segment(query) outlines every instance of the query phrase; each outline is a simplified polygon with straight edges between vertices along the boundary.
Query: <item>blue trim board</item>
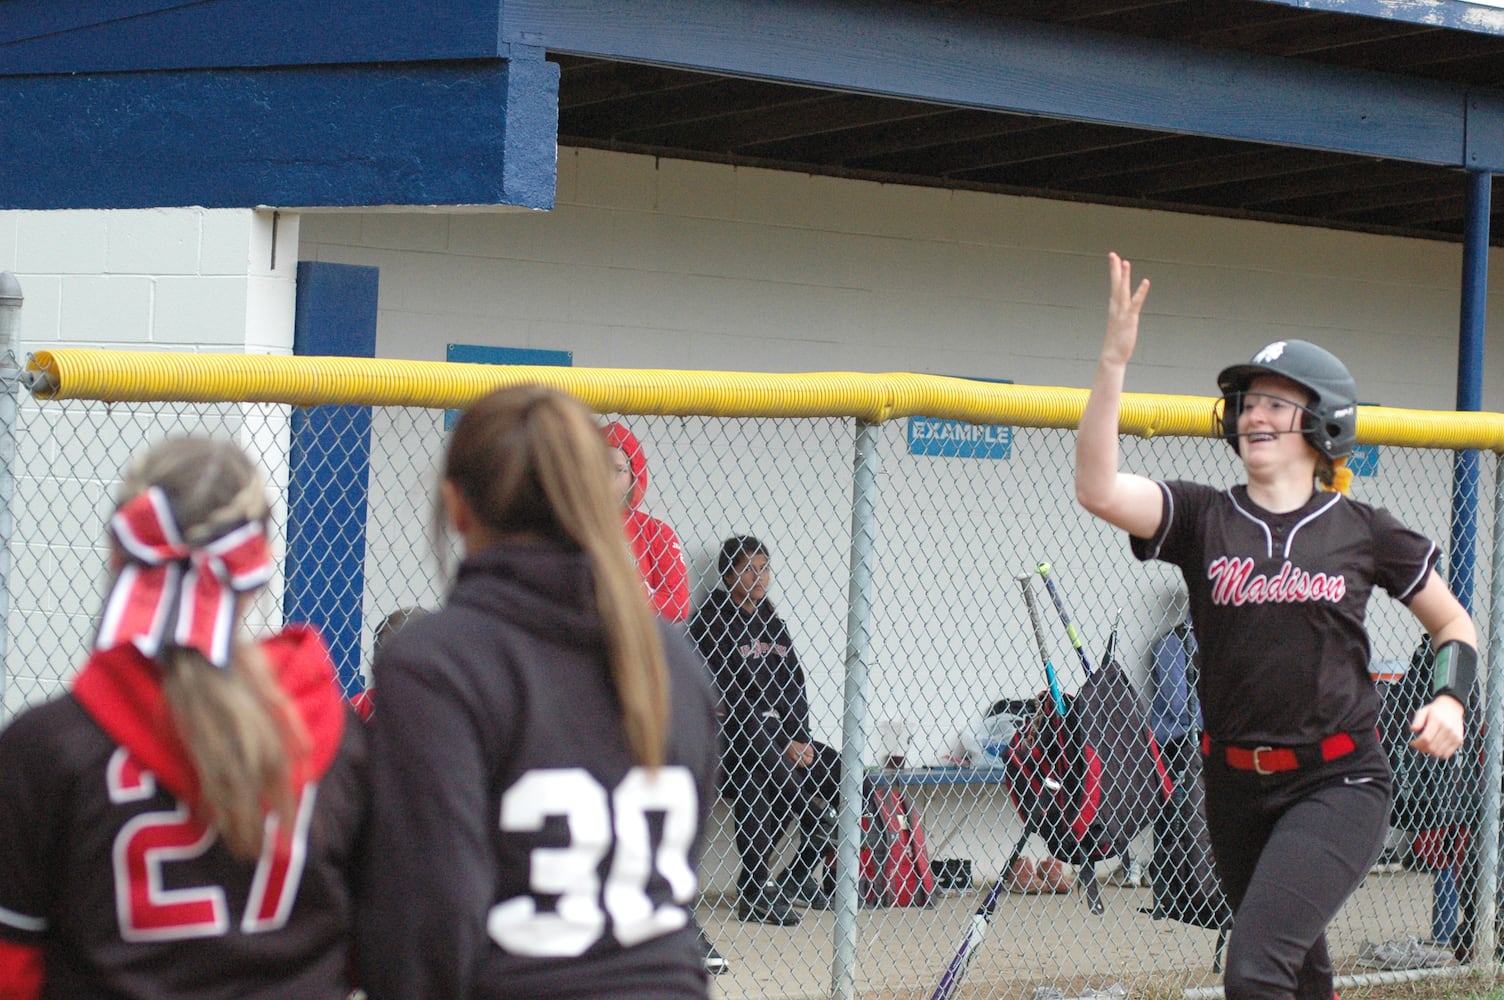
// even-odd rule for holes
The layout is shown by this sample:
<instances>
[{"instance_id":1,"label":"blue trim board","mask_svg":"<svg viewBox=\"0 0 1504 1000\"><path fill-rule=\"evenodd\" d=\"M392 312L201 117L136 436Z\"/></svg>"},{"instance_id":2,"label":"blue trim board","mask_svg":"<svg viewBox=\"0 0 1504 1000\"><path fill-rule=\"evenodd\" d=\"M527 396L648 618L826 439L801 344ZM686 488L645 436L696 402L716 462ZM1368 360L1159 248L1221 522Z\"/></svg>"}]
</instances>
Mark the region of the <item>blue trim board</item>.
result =
<instances>
[{"instance_id":1,"label":"blue trim board","mask_svg":"<svg viewBox=\"0 0 1504 1000\"><path fill-rule=\"evenodd\" d=\"M75 0L0 0L0 75L243 67L506 57L498 35L501 0L372 0L360 3L337 0Z\"/></svg>"},{"instance_id":2,"label":"blue trim board","mask_svg":"<svg viewBox=\"0 0 1504 1000\"><path fill-rule=\"evenodd\" d=\"M1447 165L1463 165L1468 103L1464 88L1411 77L1305 62L892 2L851 3L840 0L647 0L506 0L502 25L503 41L531 41L556 51L685 67L915 100ZM1479 166L1504 162L1504 147L1478 146Z\"/></svg>"},{"instance_id":3,"label":"blue trim board","mask_svg":"<svg viewBox=\"0 0 1504 1000\"><path fill-rule=\"evenodd\" d=\"M319 628L329 646L341 686L348 694L360 689L360 657L363 622L365 546L371 449L371 411L369 407L328 406L293 410L289 456L286 582L283 613L287 621L311 623ZM294 332L294 354L320 356L374 357L379 273L377 268L305 261L298 264Z\"/></svg>"},{"instance_id":4,"label":"blue trim board","mask_svg":"<svg viewBox=\"0 0 1504 1000\"><path fill-rule=\"evenodd\" d=\"M446 346L446 362L498 365L529 365L571 367L573 362L572 352L565 350L522 348L451 343ZM452 409L445 412L445 430L451 429L462 411Z\"/></svg>"},{"instance_id":5,"label":"blue trim board","mask_svg":"<svg viewBox=\"0 0 1504 1000\"><path fill-rule=\"evenodd\" d=\"M7 140L0 148L0 209L125 208L186 206L241 207L496 205L551 208L556 182L558 66L551 62L493 60L455 63L0 77L0 106L6 109Z\"/></svg>"},{"instance_id":6,"label":"blue trim board","mask_svg":"<svg viewBox=\"0 0 1504 1000\"><path fill-rule=\"evenodd\" d=\"M572 366L572 352L567 350L504 347L498 346L462 344L447 344L446 349L446 362L499 365L538 365L568 367Z\"/></svg>"}]
</instances>

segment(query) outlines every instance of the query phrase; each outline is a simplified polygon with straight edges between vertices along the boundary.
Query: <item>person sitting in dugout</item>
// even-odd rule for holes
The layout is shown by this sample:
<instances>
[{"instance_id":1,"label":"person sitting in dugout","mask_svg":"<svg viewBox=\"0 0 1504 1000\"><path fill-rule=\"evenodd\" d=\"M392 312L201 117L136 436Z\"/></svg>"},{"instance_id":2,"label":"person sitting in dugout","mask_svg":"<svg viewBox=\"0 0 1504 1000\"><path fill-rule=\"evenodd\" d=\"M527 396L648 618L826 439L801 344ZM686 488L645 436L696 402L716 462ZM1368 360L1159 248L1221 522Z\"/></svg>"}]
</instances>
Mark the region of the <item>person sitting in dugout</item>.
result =
<instances>
[{"instance_id":1,"label":"person sitting in dugout","mask_svg":"<svg viewBox=\"0 0 1504 1000\"><path fill-rule=\"evenodd\" d=\"M828 909L830 899L815 874L833 840L840 765L838 751L811 738L805 679L790 633L768 597L770 569L768 548L753 536L738 535L723 542L716 564L722 584L705 599L690 622L689 632L705 658L723 703L722 792L731 800L739 861L737 914L740 920L787 926L799 923L793 903ZM803 838L793 861L777 880L769 880L775 849L783 831L797 818Z\"/></svg>"}]
</instances>

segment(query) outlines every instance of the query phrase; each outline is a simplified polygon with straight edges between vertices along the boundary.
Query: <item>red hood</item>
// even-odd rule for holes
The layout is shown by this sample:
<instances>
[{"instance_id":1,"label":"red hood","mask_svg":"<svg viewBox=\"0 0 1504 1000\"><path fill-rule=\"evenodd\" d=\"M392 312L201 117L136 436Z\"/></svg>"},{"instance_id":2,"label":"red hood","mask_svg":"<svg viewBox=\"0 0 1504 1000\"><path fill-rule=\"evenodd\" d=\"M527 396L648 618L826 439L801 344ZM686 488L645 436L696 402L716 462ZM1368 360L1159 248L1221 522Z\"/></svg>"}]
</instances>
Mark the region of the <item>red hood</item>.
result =
<instances>
[{"instance_id":1,"label":"red hood","mask_svg":"<svg viewBox=\"0 0 1504 1000\"><path fill-rule=\"evenodd\" d=\"M621 450L627 458L632 480L632 486L627 499L627 507L635 509L641 502L646 492L648 484L648 474L645 454L636 436L620 422L613 422L606 425L603 429L608 445Z\"/></svg>"},{"instance_id":2,"label":"red hood","mask_svg":"<svg viewBox=\"0 0 1504 1000\"><path fill-rule=\"evenodd\" d=\"M199 796L198 776L172 726L169 709L162 691L159 666L128 643L92 655L73 683L73 694L95 721L120 745L126 748L177 797L197 809ZM334 677L330 657L318 633L310 627L296 624L260 644L275 678L302 721L310 741L310 753L293 764L292 779L295 791L323 776L334 759L341 741L346 714Z\"/></svg>"}]
</instances>

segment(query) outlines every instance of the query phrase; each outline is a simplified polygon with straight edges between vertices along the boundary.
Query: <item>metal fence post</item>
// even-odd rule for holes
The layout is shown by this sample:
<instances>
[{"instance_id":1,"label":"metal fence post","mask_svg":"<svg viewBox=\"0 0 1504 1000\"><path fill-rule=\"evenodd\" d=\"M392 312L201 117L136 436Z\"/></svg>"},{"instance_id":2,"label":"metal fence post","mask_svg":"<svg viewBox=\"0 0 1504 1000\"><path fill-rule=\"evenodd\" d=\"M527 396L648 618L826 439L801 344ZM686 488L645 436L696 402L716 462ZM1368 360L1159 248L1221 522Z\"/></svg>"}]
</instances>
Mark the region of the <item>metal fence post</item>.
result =
<instances>
[{"instance_id":1,"label":"metal fence post","mask_svg":"<svg viewBox=\"0 0 1504 1000\"><path fill-rule=\"evenodd\" d=\"M1504 752L1504 604L1500 604L1504 596L1504 458L1495 456L1494 525L1489 607L1487 673L1485 697L1483 787L1480 796L1482 810L1480 867L1475 910L1474 960L1477 967L1491 967L1496 959L1496 908L1499 872L1501 757Z\"/></svg>"},{"instance_id":2,"label":"metal fence post","mask_svg":"<svg viewBox=\"0 0 1504 1000\"><path fill-rule=\"evenodd\" d=\"M878 426L857 420L854 456L854 473L841 761L842 767L838 821L838 879L836 888L831 1000L852 1000L856 973L858 890L866 714L867 676L870 635L871 590L875 534L876 478Z\"/></svg>"},{"instance_id":3,"label":"metal fence post","mask_svg":"<svg viewBox=\"0 0 1504 1000\"><path fill-rule=\"evenodd\" d=\"M17 394L19 384L20 368L18 358L20 324L23 295L19 281L13 273L0 270L0 722L6 718L6 686L8 675L9 621L11 582L11 542L13 531L12 503L14 495L14 469L16 454Z\"/></svg>"}]
</instances>

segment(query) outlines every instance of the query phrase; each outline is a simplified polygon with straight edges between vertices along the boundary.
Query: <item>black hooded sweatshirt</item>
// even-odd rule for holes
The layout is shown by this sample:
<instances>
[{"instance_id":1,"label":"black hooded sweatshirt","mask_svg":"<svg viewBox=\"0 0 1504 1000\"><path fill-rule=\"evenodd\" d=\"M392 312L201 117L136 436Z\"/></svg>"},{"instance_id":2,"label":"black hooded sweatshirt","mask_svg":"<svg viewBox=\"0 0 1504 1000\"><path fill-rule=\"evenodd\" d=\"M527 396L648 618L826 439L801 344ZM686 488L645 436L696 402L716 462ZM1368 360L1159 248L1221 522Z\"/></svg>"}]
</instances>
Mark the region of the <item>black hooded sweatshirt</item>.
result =
<instances>
[{"instance_id":1,"label":"black hooded sweatshirt","mask_svg":"<svg viewBox=\"0 0 1504 1000\"><path fill-rule=\"evenodd\" d=\"M653 775L635 764L626 744L587 558L557 545L500 545L465 560L445 609L405 626L378 659L374 668L383 703L372 724L373 819L355 930L360 971L371 1000L526 997L672 998L706 996L707 986L690 913L699 892L695 877L712 790L715 761L714 699L700 662L681 635L662 629L669 667L671 708L666 764Z\"/></svg>"},{"instance_id":2,"label":"black hooded sweatshirt","mask_svg":"<svg viewBox=\"0 0 1504 1000\"><path fill-rule=\"evenodd\" d=\"M774 732L780 744L771 748L780 755L789 741L810 742L809 713L805 678L786 625L766 598L750 612L735 603L726 589L718 588L707 597L690 622L689 630L709 668L724 707L725 765L733 787L740 772L751 771L759 757L755 742Z\"/></svg>"}]
</instances>

